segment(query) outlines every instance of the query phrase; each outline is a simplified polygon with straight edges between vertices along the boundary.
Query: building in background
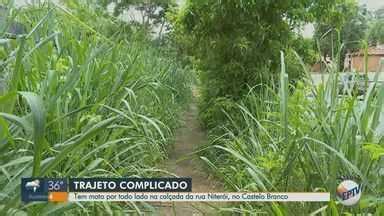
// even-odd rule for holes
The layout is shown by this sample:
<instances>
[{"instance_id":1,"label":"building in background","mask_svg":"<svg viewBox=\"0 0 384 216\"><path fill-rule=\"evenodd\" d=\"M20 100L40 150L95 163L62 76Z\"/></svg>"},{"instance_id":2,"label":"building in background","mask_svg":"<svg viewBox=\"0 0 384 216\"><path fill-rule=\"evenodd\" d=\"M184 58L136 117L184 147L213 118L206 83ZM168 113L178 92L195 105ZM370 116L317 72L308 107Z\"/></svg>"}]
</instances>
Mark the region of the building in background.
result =
<instances>
[{"instance_id":1,"label":"building in background","mask_svg":"<svg viewBox=\"0 0 384 216\"><path fill-rule=\"evenodd\" d=\"M380 72L384 72L384 65L380 66L381 59L384 59L384 45L378 45L380 46L372 47L368 48L368 72L375 72L380 70ZM364 50L359 50L359 51L347 54L345 60L345 66L348 66L344 69L355 71L362 72L364 72L365 63L364 60Z\"/></svg>"}]
</instances>

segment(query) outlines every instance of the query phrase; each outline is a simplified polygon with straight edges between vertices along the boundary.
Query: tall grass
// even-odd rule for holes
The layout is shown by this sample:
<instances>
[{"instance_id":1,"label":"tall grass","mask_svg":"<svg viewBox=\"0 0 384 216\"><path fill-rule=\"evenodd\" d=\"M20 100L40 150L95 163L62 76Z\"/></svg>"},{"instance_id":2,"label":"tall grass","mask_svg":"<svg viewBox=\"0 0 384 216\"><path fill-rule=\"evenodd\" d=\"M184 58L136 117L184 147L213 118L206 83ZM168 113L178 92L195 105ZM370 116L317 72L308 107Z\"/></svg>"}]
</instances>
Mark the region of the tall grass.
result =
<instances>
[{"instance_id":1,"label":"tall grass","mask_svg":"<svg viewBox=\"0 0 384 216\"><path fill-rule=\"evenodd\" d=\"M0 214L66 214L77 214L81 213L122 214L154 210L146 203L92 203L88 204L70 203L57 205L35 203L21 204L19 186L21 177L38 176L66 177L87 176L144 176L148 177L163 175L155 168L157 163L166 157L165 149L177 124L178 114L190 93L190 74L164 54L168 52L155 47L150 42L136 36L139 31L124 25L100 11L91 9L72 0L65 8L46 4L19 10L16 18L26 26L28 33L0 48L1 52L7 54L0 61L0 76L4 87L0 95Z\"/></svg>"},{"instance_id":2,"label":"tall grass","mask_svg":"<svg viewBox=\"0 0 384 216\"><path fill-rule=\"evenodd\" d=\"M384 214L383 152L384 148L383 140L383 131L380 131L380 117L383 111L384 93L384 86L378 84L378 72L373 83L369 87L362 101L355 95L338 95L339 76L336 64L326 68L329 75L328 81L318 86L312 84L310 74L302 81L292 88L288 88L288 82L284 61L284 57L282 53L280 84L278 88L272 88L264 86L260 92L256 92L252 89L237 106L237 111L226 114L228 118L228 123L221 127L222 134L212 134L211 150L203 158L217 174L225 180L228 190L239 191L301 191L305 192L324 191L331 192L331 203L296 203L290 204L274 203L270 204L262 203L247 203L239 204L230 209L223 210L248 214L261 212L278 215L292 215L327 214L336 215L344 213L356 213L380 215ZM363 195L358 205L352 208L346 208L335 199L335 192L339 176L355 176L360 179L363 186Z\"/></svg>"}]
</instances>

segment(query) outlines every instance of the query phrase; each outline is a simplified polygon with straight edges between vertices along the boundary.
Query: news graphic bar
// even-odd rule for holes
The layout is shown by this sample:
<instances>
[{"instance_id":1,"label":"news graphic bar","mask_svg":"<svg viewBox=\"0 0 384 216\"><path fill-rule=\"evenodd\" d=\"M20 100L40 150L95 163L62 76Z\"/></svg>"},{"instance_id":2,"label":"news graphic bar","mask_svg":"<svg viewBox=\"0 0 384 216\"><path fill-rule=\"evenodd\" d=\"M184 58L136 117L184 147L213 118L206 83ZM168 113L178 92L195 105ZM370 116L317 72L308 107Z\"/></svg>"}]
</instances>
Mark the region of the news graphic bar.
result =
<instances>
[{"instance_id":1,"label":"news graphic bar","mask_svg":"<svg viewBox=\"0 0 384 216\"><path fill-rule=\"evenodd\" d=\"M110 202L114 201L145 202L326 202L330 201L330 193L282 193L284 192L276 193L235 193L163 193L165 192L157 193L148 192L138 193L128 193L114 192L110 193L106 192L94 193L86 193L69 193L69 201L73 202L106 201Z\"/></svg>"},{"instance_id":2,"label":"news graphic bar","mask_svg":"<svg viewBox=\"0 0 384 216\"><path fill-rule=\"evenodd\" d=\"M21 195L22 201L27 203L35 201L52 202L85 202L106 201L110 202L117 201L133 202L137 201L144 202L326 202L330 201L330 193L310 192L237 192L216 192L192 193L192 178L68 178L22 178L21 185Z\"/></svg>"},{"instance_id":3,"label":"news graphic bar","mask_svg":"<svg viewBox=\"0 0 384 216\"><path fill-rule=\"evenodd\" d=\"M124 193L147 192L192 192L192 182L191 178L68 178L22 178L21 183L21 197L23 202L42 201L63 202L68 201L68 196L72 193L86 192L100 193L104 192L113 193L119 192Z\"/></svg>"}]
</instances>

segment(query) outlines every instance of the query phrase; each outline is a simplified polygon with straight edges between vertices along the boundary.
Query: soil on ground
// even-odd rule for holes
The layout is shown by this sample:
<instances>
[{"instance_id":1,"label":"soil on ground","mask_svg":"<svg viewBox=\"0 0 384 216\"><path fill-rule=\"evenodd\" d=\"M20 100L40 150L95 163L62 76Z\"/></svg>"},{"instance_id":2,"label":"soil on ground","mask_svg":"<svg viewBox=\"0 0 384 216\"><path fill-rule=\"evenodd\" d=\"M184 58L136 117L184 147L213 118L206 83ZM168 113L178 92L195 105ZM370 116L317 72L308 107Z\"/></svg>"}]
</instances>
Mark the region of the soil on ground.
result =
<instances>
[{"instance_id":1,"label":"soil on ground","mask_svg":"<svg viewBox=\"0 0 384 216\"><path fill-rule=\"evenodd\" d=\"M223 192L224 190L222 184L215 179L204 166L202 161L197 154L194 154L202 145L207 143L207 138L204 131L199 124L198 115L198 109L194 100L189 106L182 116L182 125L176 132L175 143L169 151L169 159L162 168L180 177L192 177L192 192ZM217 215L218 211L217 208L223 204L215 203L202 203L180 202L175 202L171 203L162 203L157 206L159 215L168 215L186 216L193 215Z\"/></svg>"}]
</instances>

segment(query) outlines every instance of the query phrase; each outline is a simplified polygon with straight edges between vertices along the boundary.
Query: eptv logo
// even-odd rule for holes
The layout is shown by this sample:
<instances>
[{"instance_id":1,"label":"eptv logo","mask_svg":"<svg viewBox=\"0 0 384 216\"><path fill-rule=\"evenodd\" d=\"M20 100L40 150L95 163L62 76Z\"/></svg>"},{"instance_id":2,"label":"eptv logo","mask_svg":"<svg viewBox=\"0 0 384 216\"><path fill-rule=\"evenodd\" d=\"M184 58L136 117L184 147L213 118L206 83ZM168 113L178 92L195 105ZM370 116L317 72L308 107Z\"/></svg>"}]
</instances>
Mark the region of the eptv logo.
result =
<instances>
[{"instance_id":1,"label":"eptv logo","mask_svg":"<svg viewBox=\"0 0 384 216\"><path fill-rule=\"evenodd\" d=\"M337 188L337 197L340 202L344 205L349 206L355 205L360 199L362 190L361 189L361 185L359 185L355 182L351 180L346 180L342 182L341 182Z\"/></svg>"}]
</instances>

